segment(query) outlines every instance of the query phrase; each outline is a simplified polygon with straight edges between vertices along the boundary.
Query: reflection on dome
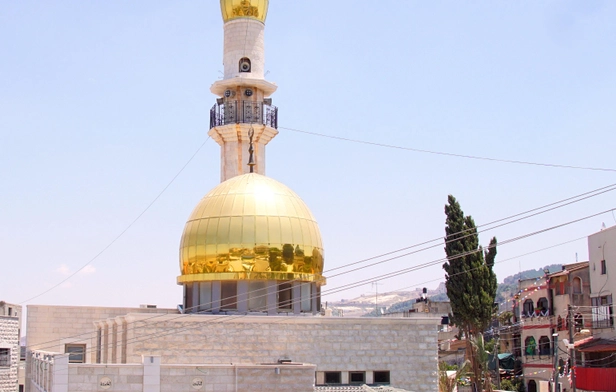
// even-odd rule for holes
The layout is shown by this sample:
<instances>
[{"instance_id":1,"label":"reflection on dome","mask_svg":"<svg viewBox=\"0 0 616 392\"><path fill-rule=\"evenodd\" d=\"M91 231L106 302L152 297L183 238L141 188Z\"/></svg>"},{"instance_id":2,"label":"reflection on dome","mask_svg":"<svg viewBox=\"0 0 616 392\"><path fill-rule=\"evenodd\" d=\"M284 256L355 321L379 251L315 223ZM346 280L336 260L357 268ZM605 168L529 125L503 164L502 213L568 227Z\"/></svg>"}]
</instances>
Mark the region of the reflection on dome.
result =
<instances>
[{"instance_id":1,"label":"reflection on dome","mask_svg":"<svg viewBox=\"0 0 616 392\"><path fill-rule=\"evenodd\" d=\"M255 173L249 173L229 179L210 191L197 205L186 224L180 248L180 264L181 274L177 283L220 280L286 280L293 279L304 281L324 283L321 275L323 270L323 249L318 225L304 202L290 189L277 181Z\"/></svg>"}]
</instances>

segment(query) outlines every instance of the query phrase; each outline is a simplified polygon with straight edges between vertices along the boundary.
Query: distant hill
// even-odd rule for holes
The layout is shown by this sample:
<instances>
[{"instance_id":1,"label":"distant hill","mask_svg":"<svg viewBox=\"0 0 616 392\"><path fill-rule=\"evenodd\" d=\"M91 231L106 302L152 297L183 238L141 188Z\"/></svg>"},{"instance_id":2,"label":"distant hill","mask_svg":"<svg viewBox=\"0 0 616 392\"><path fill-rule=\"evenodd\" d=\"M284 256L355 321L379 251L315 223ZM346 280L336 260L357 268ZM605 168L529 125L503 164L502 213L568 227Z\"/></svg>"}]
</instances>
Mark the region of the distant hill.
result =
<instances>
[{"instance_id":1,"label":"distant hill","mask_svg":"<svg viewBox=\"0 0 616 392\"><path fill-rule=\"evenodd\" d=\"M413 291L408 291L394 292L379 294L378 298L374 295L365 295L352 299L344 299L340 301L332 302L328 302L328 306L340 311L346 316L373 316L376 314L375 307L375 301L379 300L377 304L380 313L401 312L412 308L412 306L416 299L420 297L422 292L422 288L418 288ZM518 289L518 280L530 279L539 277L545 274L544 270L547 269L552 273L562 270L562 264L554 264L535 270L526 270L516 274L504 278L502 282L498 284L496 298L496 302L502 303L511 297ZM427 297L434 301L448 301L445 285L442 281L437 288L432 290L428 290Z\"/></svg>"}]
</instances>

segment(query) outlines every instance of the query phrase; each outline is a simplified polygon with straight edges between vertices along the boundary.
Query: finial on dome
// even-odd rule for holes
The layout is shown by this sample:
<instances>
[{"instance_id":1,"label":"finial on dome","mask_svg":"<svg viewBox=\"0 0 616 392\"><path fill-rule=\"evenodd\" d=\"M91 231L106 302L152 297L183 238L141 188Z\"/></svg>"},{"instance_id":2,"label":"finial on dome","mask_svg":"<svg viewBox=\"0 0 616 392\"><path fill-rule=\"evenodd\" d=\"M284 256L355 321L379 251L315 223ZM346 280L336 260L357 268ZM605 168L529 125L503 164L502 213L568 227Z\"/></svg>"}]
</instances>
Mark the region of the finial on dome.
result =
<instances>
[{"instance_id":1,"label":"finial on dome","mask_svg":"<svg viewBox=\"0 0 616 392\"><path fill-rule=\"evenodd\" d=\"M254 166L256 165L253 154L254 152L253 140L254 132L253 128L251 127L248 133L249 139L249 160L247 165L250 167L250 173L254 173Z\"/></svg>"},{"instance_id":2,"label":"finial on dome","mask_svg":"<svg viewBox=\"0 0 616 392\"><path fill-rule=\"evenodd\" d=\"M264 23L266 18L269 0L220 0L221 9L223 20L225 23L231 20L239 18L245 18L254 19Z\"/></svg>"}]
</instances>

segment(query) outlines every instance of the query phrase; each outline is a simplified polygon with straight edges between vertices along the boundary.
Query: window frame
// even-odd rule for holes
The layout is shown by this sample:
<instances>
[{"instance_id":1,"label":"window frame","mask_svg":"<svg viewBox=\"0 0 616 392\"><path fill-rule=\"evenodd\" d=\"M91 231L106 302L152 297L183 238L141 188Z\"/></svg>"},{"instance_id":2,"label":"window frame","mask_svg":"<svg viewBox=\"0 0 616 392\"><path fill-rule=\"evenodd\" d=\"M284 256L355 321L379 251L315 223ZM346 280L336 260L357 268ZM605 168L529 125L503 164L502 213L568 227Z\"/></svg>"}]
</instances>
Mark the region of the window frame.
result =
<instances>
[{"instance_id":1,"label":"window frame","mask_svg":"<svg viewBox=\"0 0 616 392\"><path fill-rule=\"evenodd\" d=\"M76 343L72 343L68 344L65 344L64 354L68 354L69 358L69 363L86 363L86 350L87 346L86 344ZM74 352L68 351L72 348L80 348L82 349L81 353L77 352ZM81 355L81 360L78 360L73 357L76 355Z\"/></svg>"},{"instance_id":2,"label":"window frame","mask_svg":"<svg viewBox=\"0 0 616 392\"><path fill-rule=\"evenodd\" d=\"M9 348L0 348L0 368L10 368L11 366L11 349Z\"/></svg>"},{"instance_id":3,"label":"window frame","mask_svg":"<svg viewBox=\"0 0 616 392\"><path fill-rule=\"evenodd\" d=\"M391 372L388 370L382 370L378 371L373 371L373 384L378 385L389 385L391 382ZM377 379L377 375L382 375L386 375L386 377L387 381L378 381Z\"/></svg>"},{"instance_id":4,"label":"window frame","mask_svg":"<svg viewBox=\"0 0 616 392\"><path fill-rule=\"evenodd\" d=\"M325 386L326 385L338 385L342 384L342 376L341 371L326 371L325 370L323 378ZM337 376L337 382L335 381L328 381L328 376Z\"/></svg>"},{"instance_id":5,"label":"window frame","mask_svg":"<svg viewBox=\"0 0 616 392\"><path fill-rule=\"evenodd\" d=\"M364 371L349 371L349 384L352 385L360 385L365 384L366 380L366 372ZM362 379L361 381L353 381L353 375L361 375Z\"/></svg>"}]
</instances>

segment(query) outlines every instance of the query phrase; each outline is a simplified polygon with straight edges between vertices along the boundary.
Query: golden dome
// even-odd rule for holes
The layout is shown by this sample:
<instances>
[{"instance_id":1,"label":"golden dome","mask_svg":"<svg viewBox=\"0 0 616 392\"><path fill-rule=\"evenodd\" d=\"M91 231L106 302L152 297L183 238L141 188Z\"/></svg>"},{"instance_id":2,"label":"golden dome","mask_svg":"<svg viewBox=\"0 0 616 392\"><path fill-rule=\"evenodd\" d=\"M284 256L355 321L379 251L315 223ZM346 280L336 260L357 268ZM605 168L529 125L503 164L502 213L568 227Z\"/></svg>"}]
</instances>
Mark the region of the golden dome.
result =
<instances>
[{"instance_id":1,"label":"golden dome","mask_svg":"<svg viewBox=\"0 0 616 392\"><path fill-rule=\"evenodd\" d=\"M224 22L239 18L247 18L259 20L260 22L264 23L267 15L269 0L220 0L221 10Z\"/></svg>"},{"instance_id":2,"label":"golden dome","mask_svg":"<svg viewBox=\"0 0 616 392\"><path fill-rule=\"evenodd\" d=\"M250 173L234 177L218 185L199 202L186 223L180 246L180 264L181 274L178 278L178 284L201 281L253 279L266 280L296 280L324 283L323 272L323 248L317 223L305 203L291 189L272 179L256 173Z\"/></svg>"}]
</instances>

